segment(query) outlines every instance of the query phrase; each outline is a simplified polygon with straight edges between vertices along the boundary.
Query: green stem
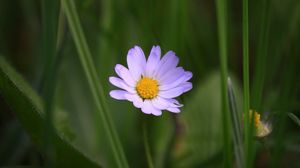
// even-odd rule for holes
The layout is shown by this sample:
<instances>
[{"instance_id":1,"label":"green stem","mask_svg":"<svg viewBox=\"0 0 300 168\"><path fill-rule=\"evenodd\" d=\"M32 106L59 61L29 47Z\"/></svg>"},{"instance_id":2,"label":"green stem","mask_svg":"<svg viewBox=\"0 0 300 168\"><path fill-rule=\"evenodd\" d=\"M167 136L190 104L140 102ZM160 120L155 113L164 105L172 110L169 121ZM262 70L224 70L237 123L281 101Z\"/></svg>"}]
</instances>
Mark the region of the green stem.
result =
<instances>
[{"instance_id":1,"label":"green stem","mask_svg":"<svg viewBox=\"0 0 300 168\"><path fill-rule=\"evenodd\" d=\"M261 24L257 49L255 60L255 66L254 73L253 86L252 93L253 91L251 102L252 106L255 110L262 111L261 107L263 95L264 85L266 73L266 65L268 50L269 27L270 23L269 14L270 5L269 0L263 0L261 1L263 2L258 4L262 6Z\"/></svg>"},{"instance_id":2,"label":"green stem","mask_svg":"<svg viewBox=\"0 0 300 168\"><path fill-rule=\"evenodd\" d=\"M97 74L96 69L93 63L92 57L85 38L83 32L76 9L75 5L73 0L63 0L62 2L69 24L70 29L77 49L79 58L82 64L92 94L96 105L97 111L96 117L100 117L109 140L113 153L115 159L118 167L125 168L129 167L122 147L111 118L108 112L108 106L105 98L103 86L102 86Z\"/></svg>"},{"instance_id":3,"label":"green stem","mask_svg":"<svg viewBox=\"0 0 300 168\"><path fill-rule=\"evenodd\" d=\"M223 131L224 146L225 152L224 150L225 167L232 167L231 158L232 157L230 136L229 109L228 103L227 84L227 75L228 77L227 68L227 30L226 26L227 22L227 10L226 1L224 0L216 0L217 16L218 25L219 45L219 53L221 64L221 83L222 99Z\"/></svg>"},{"instance_id":4,"label":"green stem","mask_svg":"<svg viewBox=\"0 0 300 168\"><path fill-rule=\"evenodd\" d=\"M146 121L144 121L143 126L143 137L145 150L147 159L148 165L149 168L154 168L152 159L150 149L148 138L147 125Z\"/></svg>"},{"instance_id":5,"label":"green stem","mask_svg":"<svg viewBox=\"0 0 300 168\"><path fill-rule=\"evenodd\" d=\"M248 0L243 0L243 89L244 95L243 104L243 108L245 120L245 125L244 123L245 129L245 151L246 163L246 167L251 167L251 153L250 149L251 145L251 133L249 117L249 109L250 105L249 94L249 48L249 40L248 21Z\"/></svg>"},{"instance_id":6,"label":"green stem","mask_svg":"<svg viewBox=\"0 0 300 168\"><path fill-rule=\"evenodd\" d=\"M40 88L41 94L45 102L45 111L44 134L44 149L46 152L47 159L46 162L46 167L55 167L55 159L56 161L55 151L52 144L52 140L54 132L53 127L53 108L56 84L57 77L57 73L58 55L56 51L56 41L57 33L59 1L55 0L51 1L44 0L42 1L43 35L43 42L42 53L45 58L43 73Z\"/></svg>"}]
</instances>

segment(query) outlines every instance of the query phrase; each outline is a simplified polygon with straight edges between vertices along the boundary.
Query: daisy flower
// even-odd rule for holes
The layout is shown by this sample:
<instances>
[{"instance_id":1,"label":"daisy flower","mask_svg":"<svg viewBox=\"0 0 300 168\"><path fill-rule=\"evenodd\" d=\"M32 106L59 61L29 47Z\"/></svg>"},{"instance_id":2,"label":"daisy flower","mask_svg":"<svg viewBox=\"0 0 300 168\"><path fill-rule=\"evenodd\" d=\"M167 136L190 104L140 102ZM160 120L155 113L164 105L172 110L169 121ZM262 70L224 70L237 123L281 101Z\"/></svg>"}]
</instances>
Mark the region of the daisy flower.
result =
<instances>
[{"instance_id":1,"label":"daisy flower","mask_svg":"<svg viewBox=\"0 0 300 168\"><path fill-rule=\"evenodd\" d=\"M249 113L249 118L251 122L252 120L252 116L254 116L255 135L255 137L259 138L263 138L269 135L272 131L272 127L271 123L263 120L261 120L261 115L257 112L255 110L253 115L253 110L250 110Z\"/></svg>"},{"instance_id":2,"label":"daisy flower","mask_svg":"<svg viewBox=\"0 0 300 168\"><path fill-rule=\"evenodd\" d=\"M114 67L116 72L119 77L109 77L110 83L122 90L113 90L109 93L112 98L119 100L127 100L133 103L136 108L140 108L143 113L148 114L152 114L158 116L162 115L162 110L166 110L175 113L179 113L182 106L175 98L192 89L192 83L188 82L192 77L192 73L183 69L182 67L177 67L179 59L173 51L168 51L161 59L161 50L159 46L153 46L147 61L142 49L138 45L128 51L127 58L128 69L122 65L118 64Z\"/></svg>"}]
</instances>

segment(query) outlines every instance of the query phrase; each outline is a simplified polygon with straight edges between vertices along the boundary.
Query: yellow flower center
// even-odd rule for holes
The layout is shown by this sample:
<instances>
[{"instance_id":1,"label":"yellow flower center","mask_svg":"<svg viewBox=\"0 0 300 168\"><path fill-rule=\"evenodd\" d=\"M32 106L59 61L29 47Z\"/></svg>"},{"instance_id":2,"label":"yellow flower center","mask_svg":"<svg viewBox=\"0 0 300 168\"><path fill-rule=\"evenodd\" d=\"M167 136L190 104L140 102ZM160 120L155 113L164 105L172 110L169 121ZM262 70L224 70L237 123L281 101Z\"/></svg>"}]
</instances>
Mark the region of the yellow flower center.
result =
<instances>
[{"instance_id":1,"label":"yellow flower center","mask_svg":"<svg viewBox=\"0 0 300 168\"><path fill-rule=\"evenodd\" d=\"M158 94L158 84L157 80L155 80L151 78L146 77L142 77L138 82L136 86L136 90L139 96L144 99L151 99L155 98Z\"/></svg>"},{"instance_id":2,"label":"yellow flower center","mask_svg":"<svg viewBox=\"0 0 300 168\"><path fill-rule=\"evenodd\" d=\"M256 128L259 128L260 124L261 126L260 114L259 113L255 111L254 114L254 123ZM252 121L252 119L253 113L252 115L253 111L251 109L249 114L250 116L250 121Z\"/></svg>"}]
</instances>

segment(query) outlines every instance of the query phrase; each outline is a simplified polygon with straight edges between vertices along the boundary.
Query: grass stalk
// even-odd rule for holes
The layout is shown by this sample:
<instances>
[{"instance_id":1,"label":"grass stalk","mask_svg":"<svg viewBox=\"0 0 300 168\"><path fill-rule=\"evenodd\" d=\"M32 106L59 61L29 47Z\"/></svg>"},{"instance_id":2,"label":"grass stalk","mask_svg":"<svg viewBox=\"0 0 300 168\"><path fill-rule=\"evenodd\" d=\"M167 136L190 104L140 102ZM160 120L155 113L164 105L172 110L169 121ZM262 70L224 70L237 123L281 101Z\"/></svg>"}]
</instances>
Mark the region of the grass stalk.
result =
<instances>
[{"instance_id":1,"label":"grass stalk","mask_svg":"<svg viewBox=\"0 0 300 168\"><path fill-rule=\"evenodd\" d=\"M234 150L236 161L237 168L243 168L244 166L244 154L242 137L242 133L241 129L242 129L240 122L240 116L237 109L234 92L233 90L233 86L230 78L228 78L228 92L230 109L230 113L232 126L233 134Z\"/></svg>"},{"instance_id":2,"label":"grass stalk","mask_svg":"<svg viewBox=\"0 0 300 168\"><path fill-rule=\"evenodd\" d=\"M108 112L108 106L105 99L104 90L102 85L96 72L96 69L93 63L92 57L85 38L79 19L75 4L73 0L64 0L62 1L72 35L74 39L75 44L78 51L78 55L88 81L89 86L95 102L98 114L94 114L97 116L100 116L103 125L109 140L113 153L116 162L119 167L123 168L127 168L128 164L122 147L111 118Z\"/></svg>"},{"instance_id":3,"label":"grass stalk","mask_svg":"<svg viewBox=\"0 0 300 168\"><path fill-rule=\"evenodd\" d=\"M245 116L244 122L245 142L245 147L246 167L251 167L251 131L249 118L250 100L249 89L250 91L249 84L249 31L248 4L248 0L243 0L243 15L242 19L243 35L243 91L244 95L243 104L244 118Z\"/></svg>"},{"instance_id":4,"label":"grass stalk","mask_svg":"<svg viewBox=\"0 0 300 168\"><path fill-rule=\"evenodd\" d=\"M261 25L259 34L259 38L256 55L255 67L254 72L253 87L252 104L253 108L259 111L262 111L261 106L263 95L262 95L264 87L265 78L266 72L266 65L268 50L269 27L270 23L270 19L269 14L270 4L269 0L263 0L261 4L262 5L261 20Z\"/></svg>"},{"instance_id":5,"label":"grass stalk","mask_svg":"<svg viewBox=\"0 0 300 168\"><path fill-rule=\"evenodd\" d=\"M45 60L42 78L40 88L41 93L45 103L45 111L44 134L44 148L47 157L46 164L47 167L54 167L55 163L55 151L52 146L53 128L53 109L55 90L56 86L57 74L57 61L56 43L58 19L59 7L59 1L55 0L54 1L50 1L42 0L42 17L43 33L42 54Z\"/></svg>"},{"instance_id":6,"label":"grass stalk","mask_svg":"<svg viewBox=\"0 0 300 168\"><path fill-rule=\"evenodd\" d=\"M224 0L216 0L217 17L218 25L219 47L219 51L221 70L221 87L222 95L221 93L222 102L223 128L224 150L224 167L232 167L232 163L231 154L232 156L231 147L230 133L229 112L228 100L227 89L227 78L228 74L227 69L227 27L226 29L227 23L227 8L226 1Z\"/></svg>"}]
</instances>

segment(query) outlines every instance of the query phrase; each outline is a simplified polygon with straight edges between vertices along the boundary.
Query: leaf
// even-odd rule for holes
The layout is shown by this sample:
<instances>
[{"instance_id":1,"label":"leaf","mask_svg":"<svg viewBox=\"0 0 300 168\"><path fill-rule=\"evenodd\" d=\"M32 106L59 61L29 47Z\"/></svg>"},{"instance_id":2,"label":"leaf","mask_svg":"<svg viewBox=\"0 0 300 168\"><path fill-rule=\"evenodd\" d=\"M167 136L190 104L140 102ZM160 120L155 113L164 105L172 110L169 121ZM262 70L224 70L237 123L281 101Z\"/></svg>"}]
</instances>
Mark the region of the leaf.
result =
<instances>
[{"instance_id":1,"label":"leaf","mask_svg":"<svg viewBox=\"0 0 300 168\"><path fill-rule=\"evenodd\" d=\"M288 115L299 127L300 125L300 119L294 114L289 112Z\"/></svg>"},{"instance_id":2,"label":"leaf","mask_svg":"<svg viewBox=\"0 0 300 168\"><path fill-rule=\"evenodd\" d=\"M186 137L182 146L186 146L185 152L188 156L189 161L185 161L185 164L179 167L189 167L201 164L214 157L222 150L223 141L222 134L222 124L221 101L220 74L216 73L213 73L199 85L192 91L193 95L185 101L185 107L182 112L182 116L186 130Z\"/></svg>"},{"instance_id":3,"label":"leaf","mask_svg":"<svg viewBox=\"0 0 300 168\"><path fill-rule=\"evenodd\" d=\"M184 103L184 108L181 114L185 128L185 137L180 145L182 149L178 149L181 153L178 159L182 159L176 165L176 167L220 167L222 163L223 138L222 123L221 91L220 82L220 74L217 72L213 72L206 77L192 90L191 95ZM241 106L241 101L237 99L237 106L238 112L240 112ZM235 89L236 96L241 98L241 92L239 89Z\"/></svg>"},{"instance_id":4,"label":"leaf","mask_svg":"<svg viewBox=\"0 0 300 168\"><path fill-rule=\"evenodd\" d=\"M11 108L20 122L28 133L29 133L33 141L36 142L37 146L41 149L43 148L44 132L43 134L44 129L43 125L45 119L44 116L44 111L43 105L41 100L34 90L24 80L15 70L10 67L2 57L0 57L0 92L4 99ZM71 144L57 132L54 132L52 139L52 141L55 153L56 163L56 167L85 167L98 168L101 166L86 156L85 154L81 152Z\"/></svg>"}]
</instances>

